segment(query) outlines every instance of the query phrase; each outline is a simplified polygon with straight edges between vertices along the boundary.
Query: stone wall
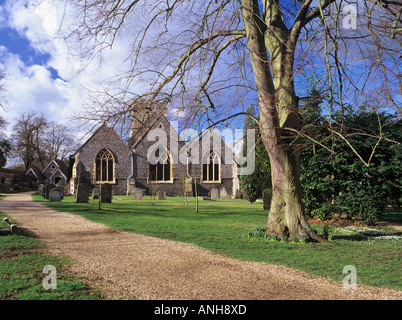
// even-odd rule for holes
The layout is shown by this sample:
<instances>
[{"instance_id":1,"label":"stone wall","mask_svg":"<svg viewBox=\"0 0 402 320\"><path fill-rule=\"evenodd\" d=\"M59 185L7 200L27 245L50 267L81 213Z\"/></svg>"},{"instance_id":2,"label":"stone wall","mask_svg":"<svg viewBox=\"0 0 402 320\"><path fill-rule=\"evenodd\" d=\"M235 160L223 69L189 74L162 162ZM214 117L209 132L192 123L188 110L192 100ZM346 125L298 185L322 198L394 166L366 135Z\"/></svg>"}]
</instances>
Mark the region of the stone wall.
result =
<instances>
[{"instance_id":1,"label":"stone wall","mask_svg":"<svg viewBox=\"0 0 402 320\"><path fill-rule=\"evenodd\" d=\"M233 192L233 163L225 163L225 155L226 149L223 140L220 138L221 162L220 169L221 182L203 182L201 178L202 156L202 140L198 144L198 151L199 157L198 164L187 164L180 161L173 166L173 177L171 181L167 182L150 182L148 178L149 165L147 158L147 151L159 140L153 141L147 141L147 135L134 146L134 171L135 187L145 189L148 195L152 192L165 191L168 196L179 196L183 195L183 179L188 177L187 173L193 178L197 178L197 195L211 197L211 190L215 188L220 189L224 187L228 196L231 196ZM170 124L164 119L155 126L161 128L166 132L168 147L171 147L170 138ZM179 140L178 146L178 150L181 150L185 143ZM194 196L194 187L193 194Z\"/></svg>"},{"instance_id":2,"label":"stone wall","mask_svg":"<svg viewBox=\"0 0 402 320\"><path fill-rule=\"evenodd\" d=\"M94 183L94 166L96 157L99 151L106 148L112 153L115 161L114 166L114 172L115 182L112 187L113 193L121 195L126 194L127 190L127 180L131 174L132 160L131 152L113 129L104 124L101 128L99 128L89 140L83 144L76 154L75 157L75 162L76 170L75 179L79 179L88 183Z\"/></svg>"},{"instance_id":3,"label":"stone wall","mask_svg":"<svg viewBox=\"0 0 402 320\"><path fill-rule=\"evenodd\" d=\"M104 124L92 136L88 141L84 143L75 155L75 166L74 185L79 181L85 183L94 183L94 169L95 159L99 151L106 147L113 154L115 162L115 182L113 185L113 193L121 195L133 192L134 188L140 188L146 191L147 194L163 191L169 196L182 196L184 191L183 188L183 179L190 177L197 179L197 195L211 197L211 190L216 189L220 190L222 195L229 197L233 195L234 178L233 175L233 163L226 163L225 153L227 149L223 140L219 137L215 140L208 137L215 144L220 143L220 181L216 182L206 182L202 181L202 159L204 150L202 140L198 144L198 152L199 156L198 163L188 164L177 160L173 165L171 180L160 182L149 181L149 165L147 157L148 150L157 144L158 138L154 141L148 141L147 133L142 133L142 138L137 139L137 143L132 145L132 151L125 145L115 131ZM154 125L154 128L159 128L165 131L167 139L167 145L169 151L171 147L170 134L171 127L169 123L163 116L160 121ZM181 150L185 144L183 141L178 141L178 150ZM197 142L190 145L196 150ZM129 189L129 178L131 183ZM206 154L209 154L208 147ZM193 195L195 195L194 188L193 189Z\"/></svg>"},{"instance_id":4,"label":"stone wall","mask_svg":"<svg viewBox=\"0 0 402 320\"><path fill-rule=\"evenodd\" d=\"M135 146L133 151L134 157L134 168L133 170L135 182L135 187L145 189L147 193L165 191L168 196L178 196L183 194L183 183L182 178L186 173L186 165L179 162L174 164L173 167L171 181L157 182L150 182L148 178L149 170L149 166L147 156L148 150L157 143L158 140L152 141L147 141L147 134ZM167 146L171 147L170 138L170 126L166 118L162 118L155 126L155 128L160 128L165 131L167 139ZM184 142L179 142L178 148L180 149L184 144Z\"/></svg>"}]
</instances>

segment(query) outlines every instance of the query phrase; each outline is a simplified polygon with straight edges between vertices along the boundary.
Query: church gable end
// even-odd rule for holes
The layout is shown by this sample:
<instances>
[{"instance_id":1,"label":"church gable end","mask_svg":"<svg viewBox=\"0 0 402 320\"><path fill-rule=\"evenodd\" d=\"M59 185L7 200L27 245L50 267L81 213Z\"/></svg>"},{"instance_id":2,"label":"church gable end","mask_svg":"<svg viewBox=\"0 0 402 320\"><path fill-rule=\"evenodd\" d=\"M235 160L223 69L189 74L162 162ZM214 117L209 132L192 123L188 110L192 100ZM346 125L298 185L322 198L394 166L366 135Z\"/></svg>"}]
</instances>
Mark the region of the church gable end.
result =
<instances>
[{"instance_id":1,"label":"church gable end","mask_svg":"<svg viewBox=\"0 0 402 320\"><path fill-rule=\"evenodd\" d=\"M75 154L74 172L75 184L80 180L83 182L90 183L95 185L99 183L109 183L113 185L113 190L115 194L125 194L127 189L127 180L130 175L132 170L131 165L131 153L129 149L124 143L113 129L109 127L105 123L85 142Z\"/></svg>"}]
</instances>

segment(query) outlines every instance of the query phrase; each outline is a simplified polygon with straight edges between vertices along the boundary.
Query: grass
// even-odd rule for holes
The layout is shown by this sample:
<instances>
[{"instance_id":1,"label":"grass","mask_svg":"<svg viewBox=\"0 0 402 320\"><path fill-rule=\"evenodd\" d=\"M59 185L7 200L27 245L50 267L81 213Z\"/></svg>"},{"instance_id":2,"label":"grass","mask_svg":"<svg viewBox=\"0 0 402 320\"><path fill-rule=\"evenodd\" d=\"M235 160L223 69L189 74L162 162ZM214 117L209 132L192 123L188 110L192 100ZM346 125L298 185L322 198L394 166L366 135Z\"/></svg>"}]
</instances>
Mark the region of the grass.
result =
<instances>
[{"instance_id":1,"label":"grass","mask_svg":"<svg viewBox=\"0 0 402 320\"><path fill-rule=\"evenodd\" d=\"M62 202L44 202L47 206L56 210L74 213L96 222L103 223L115 229L195 244L206 249L237 259L283 265L302 270L308 273L333 279L341 282L345 276L342 272L345 265L354 265L357 270L358 284L397 289L402 291L401 270L401 238L381 240L353 241L353 237L340 235L330 244L309 243L305 244L279 241L269 241L263 238L250 237L249 233L256 227L266 226L267 212L262 210L262 203L250 204L244 200L221 199L212 201L204 200L200 202L200 213L194 213L195 199L185 202L179 197L171 197L164 201L154 200L148 197L141 201L134 201L132 197L116 196L112 204L102 203L102 210L98 210L98 200L92 200L87 204L76 204L72 197L65 197ZM399 217L402 215L400 210L389 214ZM313 226L318 232L322 232L322 226ZM44 201L40 196L34 196L35 201Z\"/></svg>"},{"instance_id":2,"label":"grass","mask_svg":"<svg viewBox=\"0 0 402 320\"><path fill-rule=\"evenodd\" d=\"M72 263L68 258L49 254L46 248L45 244L34 238L18 235L0 236L0 300L92 300L102 298L99 294L90 291L79 279L79 278L68 273L67 266ZM48 274L43 274L43 268L47 265L51 265L55 267L57 272L56 279L57 288L45 290L43 287L43 280ZM3 221L5 215L0 212L0 228L7 228L7 226Z\"/></svg>"}]
</instances>

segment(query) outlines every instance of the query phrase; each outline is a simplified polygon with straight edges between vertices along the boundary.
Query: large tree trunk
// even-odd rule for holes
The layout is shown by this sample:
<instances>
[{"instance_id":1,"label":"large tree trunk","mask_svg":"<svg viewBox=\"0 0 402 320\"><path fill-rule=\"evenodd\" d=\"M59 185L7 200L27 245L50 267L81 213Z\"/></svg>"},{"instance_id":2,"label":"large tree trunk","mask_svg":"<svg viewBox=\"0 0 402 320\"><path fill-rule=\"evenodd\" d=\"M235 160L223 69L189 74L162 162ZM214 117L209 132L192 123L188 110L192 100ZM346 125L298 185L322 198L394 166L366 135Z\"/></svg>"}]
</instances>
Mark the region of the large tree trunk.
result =
<instances>
[{"instance_id":1,"label":"large tree trunk","mask_svg":"<svg viewBox=\"0 0 402 320\"><path fill-rule=\"evenodd\" d=\"M284 26L279 9L274 2L265 2L265 22L260 15L259 4L257 0L242 0L243 16L249 50L258 96L260 112L260 130L263 142L268 152L271 164L272 184L272 200L267 225L267 233L282 236L298 237L302 236L319 241L326 241L317 235L305 219L301 196L300 179L300 157L297 147L297 141L287 128L299 130L301 126L298 108L298 100L295 93L293 72L294 52L299 31L297 29L289 30ZM270 54L268 59L268 50Z\"/></svg>"},{"instance_id":2,"label":"large tree trunk","mask_svg":"<svg viewBox=\"0 0 402 320\"><path fill-rule=\"evenodd\" d=\"M325 240L318 236L308 223L305 217L302 200L300 180L300 152L297 145L297 141L289 131L281 129L279 118L277 115L276 108L272 104L272 95L268 98L259 95L260 107L260 126L262 139L270 157L272 184L272 196L271 205L268 217L267 228L267 234L271 235L275 234L279 237L285 236L301 238L301 236L321 242ZM300 122L296 113L294 113L288 117L287 127L297 127Z\"/></svg>"},{"instance_id":3,"label":"large tree trunk","mask_svg":"<svg viewBox=\"0 0 402 320\"><path fill-rule=\"evenodd\" d=\"M286 145L281 148L270 149L269 153L271 165L272 179L272 199L267 224L267 234L271 235L275 234L280 238L284 236L301 238L301 236L318 241L324 241L316 233L307 222L304 214L304 210L302 202L300 182L300 155L295 151L286 150Z\"/></svg>"}]
</instances>

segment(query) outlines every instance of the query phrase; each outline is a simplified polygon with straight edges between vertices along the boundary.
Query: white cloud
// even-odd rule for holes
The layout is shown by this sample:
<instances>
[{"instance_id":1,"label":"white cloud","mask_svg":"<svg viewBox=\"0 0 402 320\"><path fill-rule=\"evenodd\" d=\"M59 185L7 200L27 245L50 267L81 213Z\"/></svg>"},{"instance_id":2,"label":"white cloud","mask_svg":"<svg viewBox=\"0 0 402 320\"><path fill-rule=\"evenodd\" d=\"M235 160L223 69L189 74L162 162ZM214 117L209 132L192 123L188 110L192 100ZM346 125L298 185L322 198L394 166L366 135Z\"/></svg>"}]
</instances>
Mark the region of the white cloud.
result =
<instances>
[{"instance_id":1,"label":"white cloud","mask_svg":"<svg viewBox=\"0 0 402 320\"><path fill-rule=\"evenodd\" d=\"M69 121L68 116L71 109L80 104L81 89L62 80L52 78L51 72L44 66L36 65L26 66L19 56L10 52L4 47L0 47L0 61L7 69L6 92L7 105L6 106L7 110L3 111L1 115L9 121L9 133L14 122L22 113L35 111L39 113L42 112L49 121L56 121L60 123L65 123Z\"/></svg>"},{"instance_id":2,"label":"white cloud","mask_svg":"<svg viewBox=\"0 0 402 320\"><path fill-rule=\"evenodd\" d=\"M69 2L52 0L40 0L27 5L25 0L12 1L8 9L10 13L9 26L16 30L30 41L32 47L39 52L51 55L47 65L57 70L60 77L68 81L79 81L84 85L102 82L115 76L121 68L126 69L127 66L125 62L128 55L127 39L116 38L112 48L102 52L102 65L98 63L98 59L85 58L79 56L77 43L72 43L71 39L66 41L66 38L77 25L77 19L75 9L69 6ZM88 45L88 42L82 44Z\"/></svg>"},{"instance_id":3,"label":"white cloud","mask_svg":"<svg viewBox=\"0 0 402 320\"><path fill-rule=\"evenodd\" d=\"M90 87L94 74L101 74L94 65L82 72L83 66L88 63L72 55L64 40L58 37L64 8L55 6L53 1L41 1L36 5L27 5L26 1L7 1L0 9L0 19L7 27L17 31L20 35L28 40L32 49L39 54L48 56L49 58L44 65L33 64L32 60L21 54L11 52L4 46L0 46L0 64L6 68L7 75L5 96L7 100L7 111L0 110L0 115L7 119L9 123L8 131L9 135L16 118L24 112L42 112L49 121L56 121L60 123L65 123L70 121L69 115L82 108L82 98L84 91L83 87ZM57 71L58 78L51 74L51 68Z\"/></svg>"},{"instance_id":4,"label":"white cloud","mask_svg":"<svg viewBox=\"0 0 402 320\"><path fill-rule=\"evenodd\" d=\"M70 121L70 116L75 108L79 109L82 103L81 98L83 94L79 78L74 75L81 62L70 58L66 45L57 36L62 12L59 12L57 7L51 5L51 1L41 1L37 6L27 5L26 1L7 1L0 9L0 18L3 30L9 28L18 32L20 36L27 39L30 44L30 48L39 54L49 58L43 65L35 64L33 59L19 52L11 52L4 46L0 46L0 65L6 69L7 78L5 82L6 90L4 94L7 101L6 110L0 110L0 115L9 121L8 134L11 134L12 127L19 115L26 112L42 112L49 121L56 121L60 123L66 123ZM53 68L61 78L55 77L51 68ZM6 39L3 44L7 45Z\"/></svg>"},{"instance_id":5,"label":"white cloud","mask_svg":"<svg viewBox=\"0 0 402 320\"><path fill-rule=\"evenodd\" d=\"M62 78L68 81L74 80L78 73L78 71L82 69L85 62L78 58L72 55L65 41L61 36L63 31L60 27L68 25L68 21L63 20L68 18L68 12L64 15L66 8L59 2L49 0L47 1L31 2L28 4L24 1L18 1L8 2L8 10L9 16L8 21L9 27L15 29L18 33L29 41L32 48L37 52L43 54L48 54L50 58L46 65L55 69Z\"/></svg>"},{"instance_id":6,"label":"white cloud","mask_svg":"<svg viewBox=\"0 0 402 320\"><path fill-rule=\"evenodd\" d=\"M11 122L8 131L12 126L11 119L14 119L24 112L34 111L43 113L48 120L63 123L70 121L69 115L73 115L77 111L83 111L86 88L96 91L96 89L105 85L106 81L116 77L121 71L129 69L128 52L127 40L121 37L116 39L113 48L102 52L102 65L98 59L86 59L74 54L62 35L68 34L70 29L76 26L77 17L73 14L68 2L64 1L50 0L27 1L23 0L7 0L0 8L0 22L4 22L2 28L10 28L29 41L30 48L39 54L48 58L41 66L18 52L11 53L6 47L0 47L0 64L6 66L8 76L6 97L8 102L8 108L5 117ZM58 79L50 70L57 70ZM0 110L0 117L5 113ZM128 38L131 33L127 33Z\"/></svg>"}]
</instances>

